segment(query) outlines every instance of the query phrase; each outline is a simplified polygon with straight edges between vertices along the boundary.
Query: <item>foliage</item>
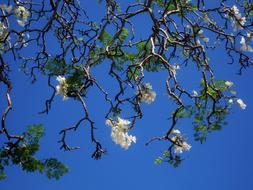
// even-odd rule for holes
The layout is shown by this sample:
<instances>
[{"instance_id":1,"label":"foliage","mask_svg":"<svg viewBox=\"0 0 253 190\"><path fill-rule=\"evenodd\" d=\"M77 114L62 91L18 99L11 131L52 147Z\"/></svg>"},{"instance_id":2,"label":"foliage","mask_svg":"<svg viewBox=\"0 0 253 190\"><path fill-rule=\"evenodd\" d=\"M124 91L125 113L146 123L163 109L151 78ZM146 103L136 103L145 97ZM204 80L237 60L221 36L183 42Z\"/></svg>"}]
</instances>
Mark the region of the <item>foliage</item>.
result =
<instances>
[{"instance_id":1,"label":"foliage","mask_svg":"<svg viewBox=\"0 0 253 190\"><path fill-rule=\"evenodd\" d=\"M68 168L63 164L56 159L55 158L51 158L39 160L35 155L39 150L40 146L39 143L40 139L44 136L44 129L42 125L30 125L25 133L20 137L17 145L13 143L9 142L8 145L0 149L0 179L4 179L6 176L5 171L5 167L11 165L17 165L21 167L23 171L29 172L33 172L37 171L40 173L45 173L48 178L53 178L58 179L67 172L68 172Z\"/></svg>"}]
</instances>

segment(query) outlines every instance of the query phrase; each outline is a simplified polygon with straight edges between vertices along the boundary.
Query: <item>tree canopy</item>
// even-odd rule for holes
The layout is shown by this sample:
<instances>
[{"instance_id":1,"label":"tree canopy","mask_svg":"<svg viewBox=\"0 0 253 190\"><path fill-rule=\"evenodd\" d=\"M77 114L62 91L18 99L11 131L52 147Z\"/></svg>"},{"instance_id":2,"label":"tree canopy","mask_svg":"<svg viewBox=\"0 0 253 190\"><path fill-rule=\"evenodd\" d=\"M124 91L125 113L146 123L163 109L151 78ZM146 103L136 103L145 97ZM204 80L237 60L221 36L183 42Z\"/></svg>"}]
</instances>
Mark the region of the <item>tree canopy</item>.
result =
<instances>
[{"instance_id":1,"label":"tree canopy","mask_svg":"<svg viewBox=\"0 0 253 190\"><path fill-rule=\"evenodd\" d=\"M1 106L2 110L0 136L1 140L0 155L0 178L4 180L6 167L12 164L21 166L22 170L30 172L38 171L50 178L59 178L68 171L68 167L55 158L37 158L36 154L40 149L39 141L44 135L43 124L32 124L21 134L16 134L11 132L14 126L10 126L8 120L14 119L8 114L12 111L13 82L10 76L14 69L20 69L34 83L41 79L46 80L51 93L47 98L40 114L50 114L50 110L54 105L54 101L57 96L61 96L63 105L66 101L73 100L79 103L84 115L71 126L67 126L61 130L59 139L60 149L67 151L78 149L78 145L73 147L67 139L69 132L77 130L80 126L84 125L90 128L90 139L95 149L91 154L92 158L99 159L111 149L103 146L103 142L96 136L96 132L101 126L97 126L90 113L87 104L90 89L96 89L103 97L108 109L104 116L105 126L111 127L111 137L113 142L125 150L131 148L132 144L138 142L138 138L131 133L132 128L138 127L138 120L142 119L144 113L142 108L143 104L150 104L156 100L157 93L146 76L150 73L166 73L167 78L160 85L164 87L168 101L172 102L173 112L166 113L169 119L167 130L159 136L152 136L148 142L143 142L147 145L156 141L161 141L167 146L162 155L158 155L155 163L159 164L164 162L169 163L176 167L182 162L185 151L190 151L191 147L187 140L188 136L182 133L178 122L187 118L192 122L194 139L202 144L211 132L221 130L223 126L227 124L226 119L233 105L237 105L242 109L246 109L246 105L241 98L237 96L233 81L216 77L215 64L235 64L237 74L242 74L244 70L252 65L253 41L253 3L249 0L221 0L214 2L203 0L129 0L125 1L113 0L98 1L96 6L103 7L104 12L89 14L87 2L75 0L55 0L45 1L5 0L0 2L0 74L1 98L4 102ZM108 81L99 81L93 73L102 64L106 66L104 73L112 78L113 84L107 85ZM181 72L191 72L194 79L177 80ZM215 51L226 55L227 60L221 60L217 57L212 56ZM189 86L188 80L199 80L198 86ZM139 28L137 21L139 19L146 24L146 28Z\"/></svg>"}]
</instances>

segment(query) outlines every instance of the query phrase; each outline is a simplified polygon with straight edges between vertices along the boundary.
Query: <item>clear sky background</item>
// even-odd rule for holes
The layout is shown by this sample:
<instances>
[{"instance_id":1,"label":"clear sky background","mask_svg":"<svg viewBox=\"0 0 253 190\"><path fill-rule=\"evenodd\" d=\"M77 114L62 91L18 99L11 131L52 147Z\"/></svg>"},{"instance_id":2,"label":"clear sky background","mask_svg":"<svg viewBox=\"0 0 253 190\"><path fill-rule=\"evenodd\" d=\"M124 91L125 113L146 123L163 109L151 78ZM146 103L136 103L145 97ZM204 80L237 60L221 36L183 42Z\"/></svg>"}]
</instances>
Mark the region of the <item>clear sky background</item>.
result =
<instances>
[{"instance_id":1,"label":"clear sky background","mask_svg":"<svg viewBox=\"0 0 253 190\"><path fill-rule=\"evenodd\" d=\"M68 139L72 146L81 146L80 150L69 152L60 151L57 141L61 138L58 134L60 130L73 124L82 117L83 112L79 104L74 100L62 101L62 97L56 97L49 115L37 115L44 107L44 100L51 95L45 79L42 75L37 83L31 84L29 79L24 74L13 67L13 71L11 77L13 84L12 98L14 107L8 118L8 124L15 132L24 130L27 125L35 123L42 123L46 128L46 135L41 142L41 150L37 157L56 157L69 166L70 172L58 180L49 180L44 176L37 173L23 173L19 167L8 167L6 171L8 178L0 182L0 190L43 190L96 189L126 190L130 189L165 190L171 189L180 190L253 190L253 162L252 142L253 136L252 119L253 111L252 68L245 70L242 75L235 74L239 71L238 65L228 65L223 52L217 51L210 54L211 62L215 69L217 79L232 80L235 85L234 89L238 92L238 96L244 100L247 105L247 110L241 110L238 105L234 105L232 112L227 120L229 124L221 131L212 133L204 144L200 144L194 141L191 134L193 128L190 122L180 122L178 127L187 136L192 148L190 152L184 154L185 161L176 169L168 164L155 165L154 161L166 147L162 142L154 143L146 147L145 144L151 137L163 134L170 124L168 118L172 109L175 105L169 101L164 87L165 73L148 73L145 82L151 82L157 94L156 101L150 105L143 105L145 116L130 133L137 136L137 143L132 145L128 150L122 149L111 141L110 134L110 127L105 126L104 114L108 108L104 103L103 97L99 95L96 90L90 90L88 97L88 105L91 115L98 128L97 135L108 152L101 160L95 161L90 157L94 147L90 142L89 126L82 125L76 133L71 133ZM189 68L182 68L182 73L178 72L178 79L184 81L186 86L198 86L197 80ZM115 88L105 71L109 69L107 64L100 66L92 72L101 81L109 81L105 84L106 88ZM102 8L97 5L90 3L86 6L99 15L103 15ZM146 23L140 18L138 23L145 33ZM1 99L0 106L5 102Z\"/></svg>"}]
</instances>

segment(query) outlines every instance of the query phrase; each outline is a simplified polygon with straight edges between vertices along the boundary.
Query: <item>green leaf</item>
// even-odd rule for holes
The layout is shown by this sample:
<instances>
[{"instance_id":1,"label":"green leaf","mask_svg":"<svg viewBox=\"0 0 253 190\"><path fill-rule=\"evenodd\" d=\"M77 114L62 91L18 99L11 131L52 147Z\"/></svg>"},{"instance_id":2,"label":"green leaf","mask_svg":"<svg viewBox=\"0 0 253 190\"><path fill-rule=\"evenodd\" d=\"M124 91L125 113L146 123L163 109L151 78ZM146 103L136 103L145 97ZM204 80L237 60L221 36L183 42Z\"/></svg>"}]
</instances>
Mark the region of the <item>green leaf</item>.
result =
<instances>
[{"instance_id":1,"label":"green leaf","mask_svg":"<svg viewBox=\"0 0 253 190\"><path fill-rule=\"evenodd\" d=\"M53 178L58 179L66 173L68 172L68 167L57 160L58 159L53 158L49 158L51 159L47 159L44 163L45 172L47 176L49 179Z\"/></svg>"},{"instance_id":2,"label":"green leaf","mask_svg":"<svg viewBox=\"0 0 253 190\"><path fill-rule=\"evenodd\" d=\"M32 157L28 157L24 160L22 160L21 165L23 170L29 172L33 172L38 171L42 172L43 170L43 163L39 160L35 159L37 158Z\"/></svg>"},{"instance_id":3,"label":"green leaf","mask_svg":"<svg viewBox=\"0 0 253 190\"><path fill-rule=\"evenodd\" d=\"M0 168L0 180L2 180L6 178L7 177L5 173L4 174L4 170Z\"/></svg>"},{"instance_id":4,"label":"green leaf","mask_svg":"<svg viewBox=\"0 0 253 190\"><path fill-rule=\"evenodd\" d=\"M161 157L157 157L159 158L155 159L154 163L157 164L161 164L163 162L163 158Z\"/></svg>"},{"instance_id":5,"label":"green leaf","mask_svg":"<svg viewBox=\"0 0 253 190\"><path fill-rule=\"evenodd\" d=\"M190 118L192 116L193 112L193 107L191 106L186 106L184 109L183 107L177 112L176 117L179 118Z\"/></svg>"},{"instance_id":6,"label":"green leaf","mask_svg":"<svg viewBox=\"0 0 253 190\"><path fill-rule=\"evenodd\" d=\"M111 43L112 37L108 32L104 31L103 31L99 38L99 39L105 46L109 45L110 41Z\"/></svg>"},{"instance_id":7,"label":"green leaf","mask_svg":"<svg viewBox=\"0 0 253 190\"><path fill-rule=\"evenodd\" d=\"M168 157L169 155L169 151L165 150L163 154L164 157Z\"/></svg>"},{"instance_id":8,"label":"green leaf","mask_svg":"<svg viewBox=\"0 0 253 190\"><path fill-rule=\"evenodd\" d=\"M199 113L200 114L196 114L194 118L194 122L199 123L197 122L202 122L204 118L203 115Z\"/></svg>"},{"instance_id":9,"label":"green leaf","mask_svg":"<svg viewBox=\"0 0 253 190\"><path fill-rule=\"evenodd\" d=\"M123 28L119 38L123 41L127 38L129 32L127 28Z\"/></svg>"},{"instance_id":10,"label":"green leaf","mask_svg":"<svg viewBox=\"0 0 253 190\"><path fill-rule=\"evenodd\" d=\"M214 82L214 84L215 88L221 91L225 91L229 89L228 88L225 84L226 81L224 80L218 80Z\"/></svg>"},{"instance_id":11,"label":"green leaf","mask_svg":"<svg viewBox=\"0 0 253 190\"><path fill-rule=\"evenodd\" d=\"M67 65L65 61L61 59L55 58L51 58L53 59L49 59L43 68L41 69L43 72L47 71L51 74L56 75L65 75L65 74L70 72L72 68L71 67L70 65Z\"/></svg>"},{"instance_id":12,"label":"green leaf","mask_svg":"<svg viewBox=\"0 0 253 190\"><path fill-rule=\"evenodd\" d=\"M208 133L206 132L204 133L196 133L195 132L194 137L196 141L200 141L200 143L201 143L205 142L208 135Z\"/></svg>"},{"instance_id":13,"label":"green leaf","mask_svg":"<svg viewBox=\"0 0 253 190\"><path fill-rule=\"evenodd\" d=\"M29 144L37 144L41 138L42 137L45 135L44 130L44 128L42 124L38 124L36 125L32 125L28 126L28 130L24 134L26 138L26 142Z\"/></svg>"},{"instance_id":14,"label":"green leaf","mask_svg":"<svg viewBox=\"0 0 253 190\"><path fill-rule=\"evenodd\" d=\"M208 128L204 125L198 125L200 126L196 126L195 129L197 131L206 131L207 129Z\"/></svg>"}]
</instances>

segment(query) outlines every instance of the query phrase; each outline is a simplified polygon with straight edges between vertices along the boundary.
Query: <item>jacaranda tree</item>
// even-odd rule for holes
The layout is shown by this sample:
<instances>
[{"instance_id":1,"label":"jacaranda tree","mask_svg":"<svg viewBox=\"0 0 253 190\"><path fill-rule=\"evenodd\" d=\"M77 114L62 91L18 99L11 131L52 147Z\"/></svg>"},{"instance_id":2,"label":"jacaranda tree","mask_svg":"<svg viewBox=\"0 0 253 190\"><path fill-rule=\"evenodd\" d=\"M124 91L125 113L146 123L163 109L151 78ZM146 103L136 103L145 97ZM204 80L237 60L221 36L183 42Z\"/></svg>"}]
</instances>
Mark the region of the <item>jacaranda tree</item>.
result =
<instances>
[{"instance_id":1,"label":"jacaranda tree","mask_svg":"<svg viewBox=\"0 0 253 190\"><path fill-rule=\"evenodd\" d=\"M80 148L71 145L66 138L70 131L76 131L82 124L90 128L90 138L95 150L90 155L95 159L100 159L106 152L102 142L97 138L95 129L99 130L95 123L87 105L89 90L95 88L104 98L104 102L108 107L108 111L105 115L105 126L110 127L112 141L124 149L129 149L132 143L136 143L138 139L131 133L131 129L138 127L138 121L143 117L142 104L151 104L156 98L156 93L152 86L152 81L147 81L145 73L162 72L167 74L167 78L160 86L165 86L168 100L174 103L174 112L166 113L170 119L167 130L159 136L152 136L146 145L156 141L164 142L168 148L161 155L157 155L156 164L167 162L176 167L181 163L184 151L190 151L191 147L186 136L181 133L178 121L184 119L191 120L194 128L194 139L201 142L205 141L209 133L219 130L226 124L226 117L233 105L239 105L243 110L247 106L237 95L231 80L216 78L213 63L219 61L223 64L237 64L239 75L245 69L252 65L253 41L253 3L249 0L218 0L213 2L205 0L98 0L96 6L104 7L104 13L88 15L87 6L88 1L70 0L1 0L0 5L0 68L1 104L1 120L0 179L5 178L5 170L8 165L20 165L22 170L30 172L38 171L45 174L50 178L58 178L68 171L67 167L55 158L37 158L36 153L40 149L39 140L44 135L43 126L39 124L32 124L21 134L13 134L9 131L15 126L8 125L8 120L14 119L8 116L12 109L12 80L10 75L13 70L17 68L23 71L34 84L40 78L44 78L48 81L49 95L41 114L50 114L50 110L54 105L55 96L62 96L62 104L72 99L80 103L83 110L83 117L72 126L67 126L60 131L59 141L61 149L68 151ZM108 70L103 71L115 81L110 90L105 88L106 81L98 81L93 72L101 64L108 64ZM184 70L190 70L199 81L198 85L191 89L176 78ZM225 54L227 59L221 62L218 58L210 56L214 51L220 51ZM147 28L140 33L140 29L135 21L139 17L147 24ZM34 50L27 53L27 48ZM98 15L103 15L100 19Z\"/></svg>"}]
</instances>

